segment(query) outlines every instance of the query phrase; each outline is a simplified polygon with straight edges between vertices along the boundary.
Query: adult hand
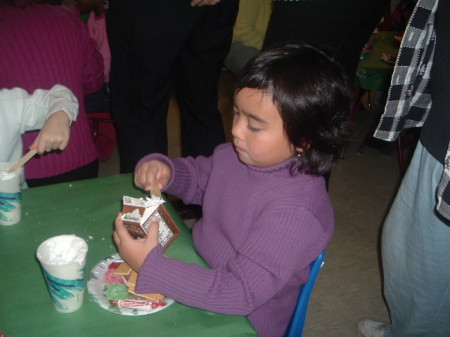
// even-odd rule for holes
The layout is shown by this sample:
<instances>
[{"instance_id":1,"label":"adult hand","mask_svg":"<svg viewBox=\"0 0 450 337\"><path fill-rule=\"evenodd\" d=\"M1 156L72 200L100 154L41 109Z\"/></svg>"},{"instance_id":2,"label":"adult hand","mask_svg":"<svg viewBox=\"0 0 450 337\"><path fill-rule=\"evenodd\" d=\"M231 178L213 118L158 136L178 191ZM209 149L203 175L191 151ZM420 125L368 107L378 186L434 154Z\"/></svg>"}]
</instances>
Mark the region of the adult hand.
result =
<instances>
[{"instance_id":1,"label":"adult hand","mask_svg":"<svg viewBox=\"0 0 450 337\"><path fill-rule=\"evenodd\" d=\"M146 238L140 239L134 239L129 233L125 227L121 218L122 214L120 212L115 220L115 230L113 234L114 240L117 246L119 253L123 260L129 264L131 268L138 272L143 264L147 256L158 244L159 221L156 217L152 217Z\"/></svg>"},{"instance_id":2,"label":"adult hand","mask_svg":"<svg viewBox=\"0 0 450 337\"><path fill-rule=\"evenodd\" d=\"M47 120L36 138L30 147L30 149L34 149L40 154L54 150L64 150L69 142L70 136L70 119L66 112L62 110L60 110L51 114Z\"/></svg>"},{"instance_id":3,"label":"adult hand","mask_svg":"<svg viewBox=\"0 0 450 337\"><path fill-rule=\"evenodd\" d=\"M211 5L215 5L221 1L222 0L192 0L191 2L191 6L202 6Z\"/></svg>"},{"instance_id":4,"label":"adult hand","mask_svg":"<svg viewBox=\"0 0 450 337\"><path fill-rule=\"evenodd\" d=\"M163 189L167 184L170 180L172 172L171 171L171 167L167 164L161 161L157 160L151 160L144 163L136 169L134 177L134 181L136 186L147 191L154 187L158 187L159 189Z\"/></svg>"}]
</instances>

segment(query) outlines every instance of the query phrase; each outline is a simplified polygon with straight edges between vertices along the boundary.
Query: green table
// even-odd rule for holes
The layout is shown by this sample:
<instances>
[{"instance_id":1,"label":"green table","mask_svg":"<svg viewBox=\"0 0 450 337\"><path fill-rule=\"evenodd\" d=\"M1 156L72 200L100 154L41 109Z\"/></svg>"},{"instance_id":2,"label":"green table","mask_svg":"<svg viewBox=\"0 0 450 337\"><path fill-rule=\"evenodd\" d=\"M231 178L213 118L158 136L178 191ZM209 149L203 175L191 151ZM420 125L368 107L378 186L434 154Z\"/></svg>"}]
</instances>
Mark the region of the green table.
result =
<instances>
[{"instance_id":1,"label":"green table","mask_svg":"<svg viewBox=\"0 0 450 337\"><path fill-rule=\"evenodd\" d=\"M386 90L389 86L394 64L388 63L381 59L381 54L383 53L396 55L398 53L399 45L394 38L394 35L399 34L395 32L379 32L373 43L373 51L362 53L362 58L358 64L354 86L356 88L360 88L365 90L380 91Z\"/></svg>"},{"instance_id":2,"label":"green table","mask_svg":"<svg viewBox=\"0 0 450 337\"><path fill-rule=\"evenodd\" d=\"M362 59L359 61L356 73L354 84L355 91L354 92L352 105L348 117L349 121L353 121L360 105L363 94L366 92L368 93L368 102L370 110L374 108L372 91L379 91L383 92L387 90L389 86L394 66L394 64L388 63L382 60L381 57L382 53L391 54L398 54L399 44L394 38L394 36L399 33L383 31L378 33L373 43L373 49L369 52L362 53ZM369 139L372 137L367 137L365 138Z\"/></svg>"},{"instance_id":3,"label":"green table","mask_svg":"<svg viewBox=\"0 0 450 337\"><path fill-rule=\"evenodd\" d=\"M101 260L117 252L112 240L113 220L121 208L122 195L139 196L143 194L133 187L131 175L118 175L110 177L29 189L23 192L23 210L21 223L8 227L0 226L0 256L1 276L0 299L0 331L11 337L129 336L137 337L144 336L188 336L192 337L231 336L258 336L246 317L221 315L188 307L179 303L175 303L160 312L144 316L121 316L102 309L92 301L86 290L84 305L80 310L68 314L58 313L54 308L35 254L37 248L41 242L50 237L63 234L74 234L83 238L88 242L89 249L87 257L86 269L88 273ZM188 262L205 265L194 249L189 231L169 203L165 206L181 230L180 235L166 251L166 255Z\"/></svg>"}]
</instances>

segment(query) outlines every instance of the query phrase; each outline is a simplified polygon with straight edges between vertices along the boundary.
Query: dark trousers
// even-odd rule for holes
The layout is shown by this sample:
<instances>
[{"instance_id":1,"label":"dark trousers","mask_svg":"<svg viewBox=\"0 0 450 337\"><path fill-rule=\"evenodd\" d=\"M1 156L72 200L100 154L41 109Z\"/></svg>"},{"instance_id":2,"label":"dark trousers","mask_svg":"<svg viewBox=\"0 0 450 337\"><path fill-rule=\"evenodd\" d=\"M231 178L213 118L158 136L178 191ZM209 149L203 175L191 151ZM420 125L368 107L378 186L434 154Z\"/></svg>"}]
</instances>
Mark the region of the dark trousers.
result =
<instances>
[{"instance_id":1,"label":"dark trousers","mask_svg":"<svg viewBox=\"0 0 450 337\"><path fill-rule=\"evenodd\" d=\"M112 57L110 85L111 91L111 111L118 133L118 143L122 173L133 171L138 160L147 154L157 152L167 154L167 114L170 96L174 93L181 113L182 156L210 155L216 146L225 141L222 119L217 107L218 97L218 82L222 65L231 44L232 32L238 8L238 0L223 0L216 6L190 7L190 0L111 0L107 16L107 25Z\"/></svg>"},{"instance_id":2,"label":"dark trousers","mask_svg":"<svg viewBox=\"0 0 450 337\"><path fill-rule=\"evenodd\" d=\"M343 67L351 80L355 77L357 67L362 49L383 15L389 3L387 0L312 0L310 1L296 1L292 2L280 1L275 2L265 41L265 48L284 41L299 40L321 47L333 55Z\"/></svg>"},{"instance_id":3,"label":"dark trousers","mask_svg":"<svg viewBox=\"0 0 450 337\"><path fill-rule=\"evenodd\" d=\"M96 160L86 165L65 173L55 176L45 178L31 179L26 180L27 184L30 188L35 187L44 186L53 184L69 182L87 179L97 178L98 176L99 161Z\"/></svg>"}]
</instances>

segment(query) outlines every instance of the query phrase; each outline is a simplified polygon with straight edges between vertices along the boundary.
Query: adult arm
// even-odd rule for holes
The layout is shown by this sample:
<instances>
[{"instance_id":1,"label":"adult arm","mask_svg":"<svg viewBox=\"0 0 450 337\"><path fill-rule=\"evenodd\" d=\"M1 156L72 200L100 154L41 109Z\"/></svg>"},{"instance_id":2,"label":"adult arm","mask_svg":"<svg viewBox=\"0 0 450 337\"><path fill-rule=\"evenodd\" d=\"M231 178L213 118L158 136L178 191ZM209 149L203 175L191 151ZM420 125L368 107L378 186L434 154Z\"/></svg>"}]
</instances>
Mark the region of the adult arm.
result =
<instances>
[{"instance_id":1,"label":"adult arm","mask_svg":"<svg viewBox=\"0 0 450 337\"><path fill-rule=\"evenodd\" d=\"M265 31L259 31L256 27L256 23L261 13L258 6L266 6L265 4L261 4L262 0L246 0L245 2L241 1L239 5L239 10L233 32L233 42L240 42L244 45L254 47L260 49L262 47L265 35ZM269 17L267 15L267 20L265 28L267 28ZM261 8L265 10L267 8Z\"/></svg>"}]
</instances>

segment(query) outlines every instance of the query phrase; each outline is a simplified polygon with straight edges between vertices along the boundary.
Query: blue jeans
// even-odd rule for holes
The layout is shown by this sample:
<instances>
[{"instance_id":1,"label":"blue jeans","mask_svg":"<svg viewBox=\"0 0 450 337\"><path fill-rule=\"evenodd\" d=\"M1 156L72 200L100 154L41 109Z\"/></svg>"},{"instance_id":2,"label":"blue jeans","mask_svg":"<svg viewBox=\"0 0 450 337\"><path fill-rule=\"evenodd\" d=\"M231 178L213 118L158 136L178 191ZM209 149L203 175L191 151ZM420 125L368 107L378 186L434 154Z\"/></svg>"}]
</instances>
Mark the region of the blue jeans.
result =
<instances>
[{"instance_id":1,"label":"blue jeans","mask_svg":"<svg viewBox=\"0 0 450 337\"><path fill-rule=\"evenodd\" d=\"M391 323L385 331L385 337L450 337L450 222L439 216L435 210L437 187L443 171L443 164L438 162L419 142L409 168L403 180L394 202L385 221L382 236L382 258L384 273L384 292L391 316Z\"/></svg>"}]
</instances>

